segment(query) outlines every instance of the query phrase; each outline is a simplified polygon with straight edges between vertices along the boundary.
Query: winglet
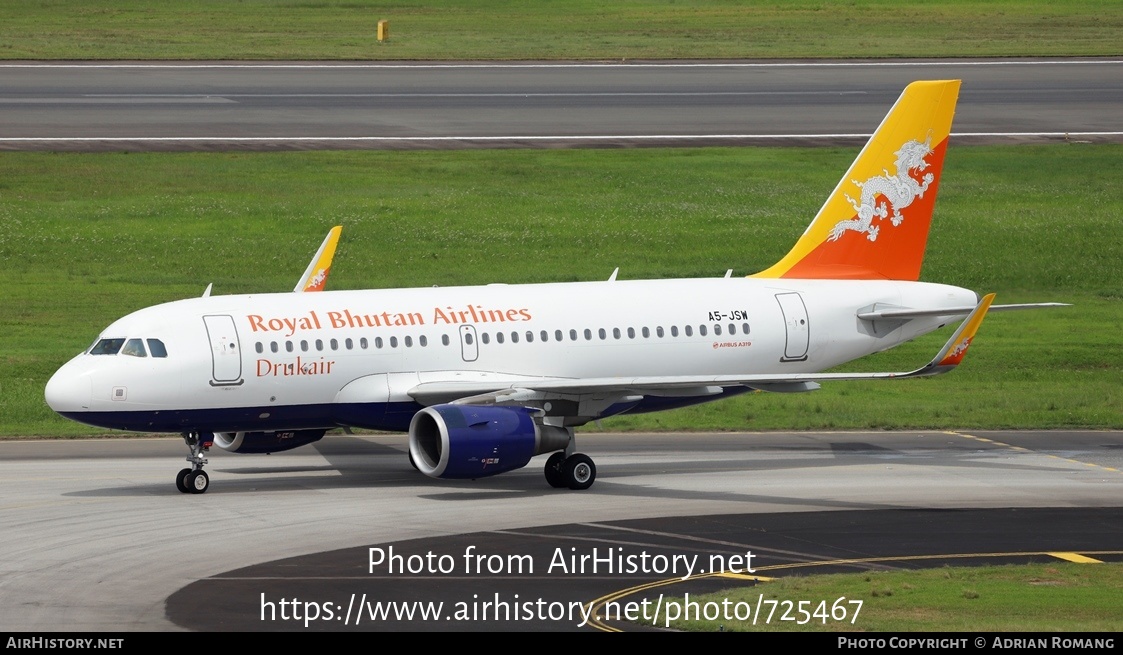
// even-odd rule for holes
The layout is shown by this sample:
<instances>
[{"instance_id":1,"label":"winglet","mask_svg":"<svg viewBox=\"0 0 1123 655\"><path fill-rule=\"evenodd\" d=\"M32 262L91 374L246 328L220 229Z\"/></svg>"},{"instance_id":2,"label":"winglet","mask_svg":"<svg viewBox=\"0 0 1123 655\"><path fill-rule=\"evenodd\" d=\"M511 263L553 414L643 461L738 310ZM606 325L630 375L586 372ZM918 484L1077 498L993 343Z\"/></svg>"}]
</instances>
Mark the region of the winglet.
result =
<instances>
[{"instance_id":1,"label":"winglet","mask_svg":"<svg viewBox=\"0 0 1123 655\"><path fill-rule=\"evenodd\" d=\"M330 230L325 239L307 267L302 277L295 287L293 292L314 292L323 290L329 273L342 227L337 225Z\"/></svg>"},{"instance_id":2,"label":"winglet","mask_svg":"<svg viewBox=\"0 0 1123 655\"><path fill-rule=\"evenodd\" d=\"M791 251L775 265L753 276L766 278L918 280L960 84L957 79L942 81L919 81L908 85Z\"/></svg>"},{"instance_id":3,"label":"winglet","mask_svg":"<svg viewBox=\"0 0 1123 655\"><path fill-rule=\"evenodd\" d=\"M936 356L924 367L913 372L909 376L917 376L934 375L950 371L960 364L994 299L996 295L992 293L985 296L960 326Z\"/></svg>"}]
</instances>

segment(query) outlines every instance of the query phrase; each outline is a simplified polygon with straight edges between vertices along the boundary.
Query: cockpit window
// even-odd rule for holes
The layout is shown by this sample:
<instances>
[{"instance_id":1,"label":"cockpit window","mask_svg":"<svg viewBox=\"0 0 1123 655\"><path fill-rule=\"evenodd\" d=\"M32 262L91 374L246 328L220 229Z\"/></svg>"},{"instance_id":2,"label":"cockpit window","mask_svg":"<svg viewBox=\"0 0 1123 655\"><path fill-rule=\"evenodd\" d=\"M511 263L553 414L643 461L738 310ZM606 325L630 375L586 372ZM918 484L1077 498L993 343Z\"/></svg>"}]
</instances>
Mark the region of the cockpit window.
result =
<instances>
[{"instance_id":1,"label":"cockpit window","mask_svg":"<svg viewBox=\"0 0 1123 655\"><path fill-rule=\"evenodd\" d=\"M147 355L142 339L137 338L133 339L129 339L121 351L121 354L138 357L146 357Z\"/></svg>"},{"instance_id":2,"label":"cockpit window","mask_svg":"<svg viewBox=\"0 0 1123 655\"><path fill-rule=\"evenodd\" d=\"M120 351L126 340L123 338L110 338L108 339L102 339L95 344L88 352L92 355L115 355Z\"/></svg>"},{"instance_id":3,"label":"cockpit window","mask_svg":"<svg viewBox=\"0 0 1123 655\"><path fill-rule=\"evenodd\" d=\"M166 358L168 355L165 346L161 340L149 338L147 341L149 351L154 358Z\"/></svg>"}]
</instances>

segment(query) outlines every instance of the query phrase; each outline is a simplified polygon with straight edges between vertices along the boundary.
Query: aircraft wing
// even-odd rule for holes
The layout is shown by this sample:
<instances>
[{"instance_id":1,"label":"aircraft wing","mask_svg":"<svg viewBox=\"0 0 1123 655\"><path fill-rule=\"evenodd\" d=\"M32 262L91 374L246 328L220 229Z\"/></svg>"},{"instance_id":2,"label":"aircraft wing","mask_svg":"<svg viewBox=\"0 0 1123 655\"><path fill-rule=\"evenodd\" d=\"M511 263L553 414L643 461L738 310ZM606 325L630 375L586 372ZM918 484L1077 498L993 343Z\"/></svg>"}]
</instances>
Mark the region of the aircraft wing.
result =
<instances>
[{"instance_id":1,"label":"aircraft wing","mask_svg":"<svg viewBox=\"0 0 1123 655\"><path fill-rule=\"evenodd\" d=\"M472 380L423 382L408 391L408 395L424 405L444 403L490 405L525 405L553 398L586 396L591 395L619 399L634 396L690 397L721 394L727 387L741 387L777 392L810 391L819 388L819 382L849 380L892 379L939 375L951 371L960 363L994 299L994 294L989 294L982 299L931 361L916 370L899 372L708 375L584 378L531 378L516 376L505 379L502 375L490 374Z\"/></svg>"}]
</instances>

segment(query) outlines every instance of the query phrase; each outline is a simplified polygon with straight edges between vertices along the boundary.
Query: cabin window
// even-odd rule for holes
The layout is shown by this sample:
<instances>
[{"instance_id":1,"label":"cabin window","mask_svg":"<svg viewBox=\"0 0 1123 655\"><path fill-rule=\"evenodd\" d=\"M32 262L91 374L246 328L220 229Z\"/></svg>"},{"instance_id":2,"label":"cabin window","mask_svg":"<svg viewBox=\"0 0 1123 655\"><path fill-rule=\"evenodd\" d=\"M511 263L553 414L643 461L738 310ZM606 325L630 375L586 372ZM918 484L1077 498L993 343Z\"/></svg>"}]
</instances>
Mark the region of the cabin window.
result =
<instances>
[{"instance_id":1,"label":"cabin window","mask_svg":"<svg viewBox=\"0 0 1123 655\"><path fill-rule=\"evenodd\" d=\"M255 345L255 349L258 354L263 353L264 349L262 343L258 341Z\"/></svg>"},{"instance_id":2,"label":"cabin window","mask_svg":"<svg viewBox=\"0 0 1123 655\"><path fill-rule=\"evenodd\" d=\"M301 340L300 345L301 351L306 353L309 349L309 345L307 340Z\"/></svg>"},{"instance_id":3,"label":"cabin window","mask_svg":"<svg viewBox=\"0 0 1123 655\"><path fill-rule=\"evenodd\" d=\"M578 337L577 332L575 329L570 329L569 334L571 342L572 341L576 341Z\"/></svg>"},{"instance_id":4,"label":"cabin window","mask_svg":"<svg viewBox=\"0 0 1123 655\"><path fill-rule=\"evenodd\" d=\"M742 333L746 335L750 334L750 328L748 323L747 322L742 324Z\"/></svg>"},{"instance_id":5,"label":"cabin window","mask_svg":"<svg viewBox=\"0 0 1123 655\"><path fill-rule=\"evenodd\" d=\"M650 336L650 331L648 327L643 327L641 331L643 337L645 338L649 338Z\"/></svg>"},{"instance_id":6,"label":"cabin window","mask_svg":"<svg viewBox=\"0 0 1123 655\"><path fill-rule=\"evenodd\" d=\"M555 340L560 342L564 340L564 336L562 330L556 330L555 333Z\"/></svg>"},{"instance_id":7,"label":"cabin window","mask_svg":"<svg viewBox=\"0 0 1123 655\"><path fill-rule=\"evenodd\" d=\"M688 325L684 326L684 332L686 337L691 337L693 334L692 326Z\"/></svg>"},{"instance_id":8,"label":"cabin window","mask_svg":"<svg viewBox=\"0 0 1123 655\"><path fill-rule=\"evenodd\" d=\"M419 337L419 344L422 348L427 346L427 338L424 334Z\"/></svg>"},{"instance_id":9,"label":"cabin window","mask_svg":"<svg viewBox=\"0 0 1123 655\"><path fill-rule=\"evenodd\" d=\"M389 344L391 348L397 348L398 346L398 340L396 336L393 336L389 338Z\"/></svg>"},{"instance_id":10,"label":"cabin window","mask_svg":"<svg viewBox=\"0 0 1123 655\"><path fill-rule=\"evenodd\" d=\"M350 338L346 338L344 343L347 350L352 350L353 348L353 340Z\"/></svg>"},{"instance_id":11,"label":"cabin window","mask_svg":"<svg viewBox=\"0 0 1123 655\"><path fill-rule=\"evenodd\" d=\"M656 331L656 333L657 337L662 338L664 337L664 330L662 326L657 326Z\"/></svg>"},{"instance_id":12,"label":"cabin window","mask_svg":"<svg viewBox=\"0 0 1123 655\"><path fill-rule=\"evenodd\" d=\"M271 352L275 353L279 352L279 348L277 342L274 341L270 343L270 348Z\"/></svg>"},{"instance_id":13,"label":"cabin window","mask_svg":"<svg viewBox=\"0 0 1123 655\"><path fill-rule=\"evenodd\" d=\"M716 323L713 327L715 336L719 336L722 334L721 325Z\"/></svg>"},{"instance_id":14,"label":"cabin window","mask_svg":"<svg viewBox=\"0 0 1123 655\"><path fill-rule=\"evenodd\" d=\"M413 343L413 341L411 336L405 336L404 339L404 345L407 347L412 347Z\"/></svg>"},{"instance_id":15,"label":"cabin window","mask_svg":"<svg viewBox=\"0 0 1123 655\"><path fill-rule=\"evenodd\" d=\"M90 349L89 354L94 355L115 355L120 351L126 340L123 338L113 338L111 339L102 339Z\"/></svg>"},{"instance_id":16,"label":"cabin window","mask_svg":"<svg viewBox=\"0 0 1123 655\"><path fill-rule=\"evenodd\" d=\"M607 338L607 334L605 329L601 327L598 331L598 335L601 340L605 340Z\"/></svg>"},{"instance_id":17,"label":"cabin window","mask_svg":"<svg viewBox=\"0 0 1123 655\"><path fill-rule=\"evenodd\" d=\"M362 337L364 338L360 338L359 345L360 343L360 348L364 350L368 349L369 343L367 339L368 338Z\"/></svg>"},{"instance_id":18,"label":"cabin window","mask_svg":"<svg viewBox=\"0 0 1123 655\"><path fill-rule=\"evenodd\" d=\"M481 340L483 344L489 344L490 340L490 338L489 333L485 332L481 334Z\"/></svg>"},{"instance_id":19,"label":"cabin window","mask_svg":"<svg viewBox=\"0 0 1123 655\"><path fill-rule=\"evenodd\" d=\"M671 326L670 331L672 337L678 337L678 330L677 326Z\"/></svg>"},{"instance_id":20,"label":"cabin window","mask_svg":"<svg viewBox=\"0 0 1123 655\"><path fill-rule=\"evenodd\" d=\"M294 350L294 346L293 342L289 341L285 341L285 348L287 352L293 352Z\"/></svg>"},{"instance_id":21,"label":"cabin window","mask_svg":"<svg viewBox=\"0 0 1123 655\"><path fill-rule=\"evenodd\" d=\"M728 326L729 330L729 334L733 335L736 334L736 325L732 323Z\"/></svg>"},{"instance_id":22,"label":"cabin window","mask_svg":"<svg viewBox=\"0 0 1123 655\"><path fill-rule=\"evenodd\" d=\"M152 357L157 358L166 358L168 355L165 346L161 340L149 338L147 341L149 351Z\"/></svg>"},{"instance_id":23,"label":"cabin window","mask_svg":"<svg viewBox=\"0 0 1123 655\"><path fill-rule=\"evenodd\" d=\"M533 332L528 330L526 333L526 339L527 343L530 343L534 341L534 336Z\"/></svg>"},{"instance_id":24,"label":"cabin window","mask_svg":"<svg viewBox=\"0 0 1123 655\"><path fill-rule=\"evenodd\" d=\"M616 340L621 338L621 332L619 328L613 328L613 336Z\"/></svg>"},{"instance_id":25,"label":"cabin window","mask_svg":"<svg viewBox=\"0 0 1123 655\"><path fill-rule=\"evenodd\" d=\"M330 347L332 351L338 350L338 343L337 339L333 338L331 339L330 340Z\"/></svg>"},{"instance_id":26,"label":"cabin window","mask_svg":"<svg viewBox=\"0 0 1123 655\"><path fill-rule=\"evenodd\" d=\"M472 345L474 341L473 335L469 332L465 332L463 336L465 344Z\"/></svg>"},{"instance_id":27,"label":"cabin window","mask_svg":"<svg viewBox=\"0 0 1123 655\"><path fill-rule=\"evenodd\" d=\"M707 336L707 329L705 325L700 325L699 328L699 335L704 337Z\"/></svg>"},{"instance_id":28,"label":"cabin window","mask_svg":"<svg viewBox=\"0 0 1123 655\"><path fill-rule=\"evenodd\" d=\"M592 339L592 333L590 329L584 329L584 336L587 341L593 340Z\"/></svg>"},{"instance_id":29,"label":"cabin window","mask_svg":"<svg viewBox=\"0 0 1123 655\"><path fill-rule=\"evenodd\" d=\"M124 347L121 351L121 354L136 357L148 357L141 338L134 338L127 341Z\"/></svg>"},{"instance_id":30,"label":"cabin window","mask_svg":"<svg viewBox=\"0 0 1123 655\"><path fill-rule=\"evenodd\" d=\"M442 344L446 346L450 345L450 341L449 337L446 333L445 335L442 335Z\"/></svg>"},{"instance_id":31,"label":"cabin window","mask_svg":"<svg viewBox=\"0 0 1123 655\"><path fill-rule=\"evenodd\" d=\"M316 341L315 339L315 347L317 351L322 351L324 348L323 342L321 339L317 339Z\"/></svg>"},{"instance_id":32,"label":"cabin window","mask_svg":"<svg viewBox=\"0 0 1123 655\"><path fill-rule=\"evenodd\" d=\"M518 343L519 339L518 333L513 331L511 334L511 342L514 343Z\"/></svg>"},{"instance_id":33,"label":"cabin window","mask_svg":"<svg viewBox=\"0 0 1123 655\"><path fill-rule=\"evenodd\" d=\"M376 337L375 340L375 345L376 349L382 349L384 345L383 343L383 339L380 337Z\"/></svg>"},{"instance_id":34,"label":"cabin window","mask_svg":"<svg viewBox=\"0 0 1123 655\"><path fill-rule=\"evenodd\" d=\"M503 344L504 342L504 333L500 332L497 332L496 336L496 340L498 344Z\"/></svg>"},{"instance_id":35,"label":"cabin window","mask_svg":"<svg viewBox=\"0 0 1123 655\"><path fill-rule=\"evenodd\" d=\"M540 334L541 341L546 342L547 342L549 338L548 336L548 332L544 330L542 330ZM560 335L560 330L559 333Z\"/></svg>"}]
</instances>

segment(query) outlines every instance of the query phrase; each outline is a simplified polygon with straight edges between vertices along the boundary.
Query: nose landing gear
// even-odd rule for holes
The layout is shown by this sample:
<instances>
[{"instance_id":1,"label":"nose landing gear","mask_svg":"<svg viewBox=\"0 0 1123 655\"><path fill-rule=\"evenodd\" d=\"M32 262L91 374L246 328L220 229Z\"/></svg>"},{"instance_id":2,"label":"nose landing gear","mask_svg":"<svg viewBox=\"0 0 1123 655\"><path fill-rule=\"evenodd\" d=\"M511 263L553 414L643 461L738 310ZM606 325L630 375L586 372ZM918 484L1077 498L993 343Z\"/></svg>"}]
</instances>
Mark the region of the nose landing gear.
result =
<instances>
[{"instance_id":1,"label":"nose landing gear","mask_svg":"<svg viewBox=\"0 0 1123 655\"><path fill-rule=\"evenodd\" d=\"M183 433L183 438L190 451L186 459L191 464L191 468L184 468L177 474L176 481L177 488L181 493L203 494L209 487L209 477L202 467L209 462L204 455L214 442L207 440L205 441L200 433Z\"/></svg>"}]
</instances>

